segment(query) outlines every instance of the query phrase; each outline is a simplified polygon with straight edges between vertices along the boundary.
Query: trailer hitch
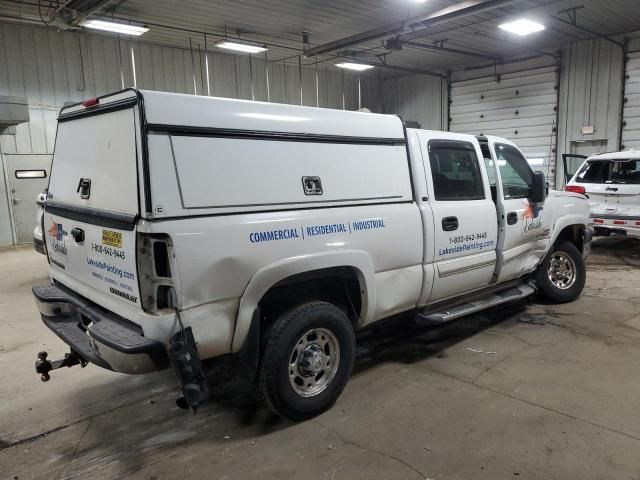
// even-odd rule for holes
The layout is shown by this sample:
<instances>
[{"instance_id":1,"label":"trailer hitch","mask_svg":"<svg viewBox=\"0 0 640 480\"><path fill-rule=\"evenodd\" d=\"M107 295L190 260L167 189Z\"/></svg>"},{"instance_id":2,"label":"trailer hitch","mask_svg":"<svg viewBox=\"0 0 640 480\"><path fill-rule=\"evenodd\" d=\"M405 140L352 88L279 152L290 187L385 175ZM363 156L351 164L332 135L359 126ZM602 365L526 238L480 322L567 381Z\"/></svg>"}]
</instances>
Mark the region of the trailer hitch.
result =
<instances>
[{"instance_id":1,"label":"trailer hitch","mask_svg":"<svg viewBox=\"0 0 640 480\"><path fill-rule=\"evenodd\" d=\"M79 356L75 351L71 350L71 352L66 354L63 359L52 361L47 360L48 354L46 351L38 352L38 360L36 360L35 365L36 372L41 375L41 381L46 382L50 380L49 371L65 367L71 367L79 364L83 368L89 363Z\"/></svg>"}]
</instances>

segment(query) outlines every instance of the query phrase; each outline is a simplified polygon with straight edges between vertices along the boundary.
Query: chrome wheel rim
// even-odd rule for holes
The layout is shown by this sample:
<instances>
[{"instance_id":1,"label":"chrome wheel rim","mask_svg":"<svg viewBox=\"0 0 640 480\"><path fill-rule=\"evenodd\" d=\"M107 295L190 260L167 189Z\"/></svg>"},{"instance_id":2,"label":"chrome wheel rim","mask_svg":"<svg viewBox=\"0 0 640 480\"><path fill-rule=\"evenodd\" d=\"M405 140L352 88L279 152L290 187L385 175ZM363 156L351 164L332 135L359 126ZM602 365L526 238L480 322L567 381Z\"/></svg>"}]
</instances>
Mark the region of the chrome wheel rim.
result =
<instances>
[{"instance_id":1,"label":"chrome wheel rim","mask_svg":"<svg viewBox=\"0 0 640 480\"><path fill-rule=\"evenodd\" d=\"M574 284L576 280L576 267L575 263L571 257L562 251L558 251L553 253L550 260L548 271L548 277L552 284L559 289L564 290L571 288Z\"/></svg>"},{"instance_id":2,"label":"chrome wheel rim","mask_svg":"<svg viewBox=\"0 0 640 480\"><path fill-rule=\"evenodd\" d=\"M334 334L325 328L317 328L308 331L298 339L289 358L288 373L291 386L296 393L303 397L311 397L319 394L327 388L334 378L338 370L340 358L340 350L338 341Z\"/></svg>"}]
</instances>

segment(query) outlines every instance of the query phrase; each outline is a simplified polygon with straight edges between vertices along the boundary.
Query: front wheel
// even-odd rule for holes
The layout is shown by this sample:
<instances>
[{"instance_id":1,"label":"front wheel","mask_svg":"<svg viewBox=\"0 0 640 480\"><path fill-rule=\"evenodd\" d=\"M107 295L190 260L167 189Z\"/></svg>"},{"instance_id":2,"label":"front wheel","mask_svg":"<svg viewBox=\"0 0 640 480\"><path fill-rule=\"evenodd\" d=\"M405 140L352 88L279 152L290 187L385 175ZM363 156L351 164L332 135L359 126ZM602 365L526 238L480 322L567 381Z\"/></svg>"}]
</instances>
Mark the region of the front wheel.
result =
<instances>
[{"instance_id":1,"label":"front wheel","mask_svg":"<svg viewBox=\"0 0 640 480\"><path fill-rule=\"evenodd\" d=\"M573 243L566 241L554 247L553 251L549 253L536 272L535 279L538 286L542 294L548 299L556 303L563 303L570 302L578 298L582 292L586 279L586 269L583 257L577 248Z\"/></svg>"},{"instance_id":2,"label":"front wheel","mask_svg":"<svg viewBox=\"0 0 640 480\"><path fill-rule=\"evenodd\" d=\"M266 404L277 414L295 421L307 419L322 413L332 406L343 390L350 376L354 361L355 351L355 335L351 324L344 312L332 304L324 302L311 302L296 307L279 316L267 334L266 344L258 374L258 390Z\"/></svg>"}]
</instances>

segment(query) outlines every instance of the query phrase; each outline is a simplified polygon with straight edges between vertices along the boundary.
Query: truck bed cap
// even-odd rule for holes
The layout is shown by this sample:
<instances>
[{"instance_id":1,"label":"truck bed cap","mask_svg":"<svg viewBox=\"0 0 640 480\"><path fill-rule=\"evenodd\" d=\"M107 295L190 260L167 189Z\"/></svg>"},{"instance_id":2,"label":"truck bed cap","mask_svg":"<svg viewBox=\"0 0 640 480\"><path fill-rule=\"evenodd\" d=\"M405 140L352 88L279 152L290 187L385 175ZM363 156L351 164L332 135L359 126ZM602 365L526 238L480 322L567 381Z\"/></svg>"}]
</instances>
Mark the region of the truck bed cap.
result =
<instances>
[{"instance_id":1,"label":"truck bed cap","mask_svg":"<svg viewBox=\"0 0 640 480\"><path fill-rule=\"evenodd\" d=\"M397 116L280 104L223 98L140 90L141 95L144 99L145 112L148 125L190 126L200 128L279 132L320 135L391 139L404 141L404 132L402 120Z\"/></svg>"}]
</instances>

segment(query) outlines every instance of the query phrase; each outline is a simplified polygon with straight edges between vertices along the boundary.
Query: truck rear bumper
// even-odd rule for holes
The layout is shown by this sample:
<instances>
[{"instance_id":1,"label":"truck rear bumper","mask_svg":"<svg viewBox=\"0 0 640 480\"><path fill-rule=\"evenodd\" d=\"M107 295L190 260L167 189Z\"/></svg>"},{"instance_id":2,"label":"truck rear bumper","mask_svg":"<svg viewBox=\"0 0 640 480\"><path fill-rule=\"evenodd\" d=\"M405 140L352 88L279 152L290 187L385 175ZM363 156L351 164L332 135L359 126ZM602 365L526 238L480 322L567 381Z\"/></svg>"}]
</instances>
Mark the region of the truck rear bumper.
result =
<instances>
[{"instance_id":1,"label":"truck rear bumper","mask_svg":"<svg viewBox=\"0 0 640 480\"><path fill-rule=\"evenodd\" d=\"M75 352L82 358L101 367L121 373L138 374L164 369L169 366L169 359L164 346L159 342L144 337L142 330L136 325L110 312L104 310L60 285L54 285L45 287L33 287L33 293L44 323Z\"/></svg>"},{"instance_id":2,"label":"truck rear bumper","mask_svg":"<svg viewBox=\"0 0 640 480\"><path fill-rule=\"evenodd\" d=\"M619 233L634 238L640 238L640 217L634 216L608 215L596 215L592 214L590 220L590 227L598 230L602 234Z\"/></svg>"}]
</instances>

